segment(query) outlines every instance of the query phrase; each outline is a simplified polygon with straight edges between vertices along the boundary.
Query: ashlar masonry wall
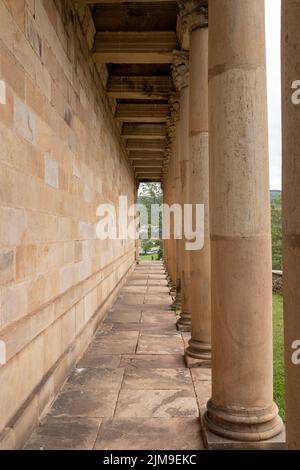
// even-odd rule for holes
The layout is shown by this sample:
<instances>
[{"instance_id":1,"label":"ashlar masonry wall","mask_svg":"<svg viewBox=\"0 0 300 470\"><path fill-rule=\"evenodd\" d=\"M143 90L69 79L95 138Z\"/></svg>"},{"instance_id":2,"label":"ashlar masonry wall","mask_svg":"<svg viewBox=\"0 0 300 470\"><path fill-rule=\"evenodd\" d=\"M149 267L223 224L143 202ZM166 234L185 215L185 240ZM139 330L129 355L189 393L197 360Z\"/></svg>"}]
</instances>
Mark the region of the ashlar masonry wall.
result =
<instances>
[{"instance_id":1,"label":"ashlar masonry wall","mask_svg":"<svg viewBox=\"0 0 300 470\"><path fill-rule=\"evenodd\" d=\"M99 240L95 237L96 209L101 202L116 203L120 194L127 195L130 203L134 202L134 181L104 89L105 73L96 69L90 53L94 32L87 9L67 0L0 0L0 351L3 363L0 367L0 448L20 448L45 408L52 400L69 371L86 347L97 325L113 301L126 276L134 265L135 247L133 241Z\"/></svg>"}]
</instances>

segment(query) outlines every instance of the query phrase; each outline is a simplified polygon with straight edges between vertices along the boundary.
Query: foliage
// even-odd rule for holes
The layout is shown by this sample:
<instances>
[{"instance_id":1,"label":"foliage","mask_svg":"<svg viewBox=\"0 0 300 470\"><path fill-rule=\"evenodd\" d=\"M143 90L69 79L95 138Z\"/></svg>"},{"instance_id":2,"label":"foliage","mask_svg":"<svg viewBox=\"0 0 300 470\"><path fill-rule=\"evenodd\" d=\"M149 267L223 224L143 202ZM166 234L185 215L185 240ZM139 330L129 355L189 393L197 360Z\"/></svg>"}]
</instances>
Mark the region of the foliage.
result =
<instances>
[{"instance_id":1,"label":"foliage","mask_svg":"<svg viewBox=\"0 0 300 470\"><path fill-rule=\"evenodd\" d=\"M140 186L138 196L138 204L143 204L147 208L149 224L148 225L148 239L141 239L141 246L144 253L148 252L151 248L156 247L160 248L157 255L153 255L156 260L160 260L163 254L162 241L162 218L161 209L159 212L159 228L158 233L159 239L151 240L151 206L154 205L161 207L163 200L161 187L159 183L142 183ZM152 259L152 255L149 255L151 260Z\"/></svg>"},{"instance_id":2,"label":"foliage","mask_svg":"<svg viewBox=\"0 0 300 470\"><path fill-rule=\"evenodd\" d=\"M283 299L281 294L275 293L273 295L273 341L274 361L273 359L274 367L273 381L274 391L274 399L278 406L280 415L284 421L285 416L284 401L284 351L283 328Z\"/></svg>"},{"instance_id":3,"label":"foliage","mask_svg":"<svg viewBox=\"0 0 300 470\"><path fill-rule=\"evenodd\" d=\"M272 238L272 265L274 270L282 270L282 227L281 194L280 192L273 195L273 197L271 192L271 216Z\"/></svg>"}]
</instances>

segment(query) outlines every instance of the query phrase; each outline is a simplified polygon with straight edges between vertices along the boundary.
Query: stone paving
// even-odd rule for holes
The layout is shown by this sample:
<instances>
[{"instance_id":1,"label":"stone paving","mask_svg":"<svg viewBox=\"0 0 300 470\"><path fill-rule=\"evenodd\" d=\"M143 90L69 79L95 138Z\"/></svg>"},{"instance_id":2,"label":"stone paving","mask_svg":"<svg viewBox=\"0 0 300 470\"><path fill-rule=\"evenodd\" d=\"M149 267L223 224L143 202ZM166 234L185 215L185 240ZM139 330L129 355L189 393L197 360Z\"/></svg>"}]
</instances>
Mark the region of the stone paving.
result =
<instances>
[{"instance_id":1,"label":"stone paving","mask_svg":"<svg viewBox=\"0 0 300 470\"><path fill-rule=\"evenodd\" d=\"M174 313L170 310L171 300L162 264L144 262L137 266L118 296L116 302L99 328L90 346L73 371L47 414L26 444L25 449L49 449L150 450L197 450L203 448L200 432L198 407L205 403L210 395L210 370L204 368L186 369L183 353L188 334L176 331Z\"/></svg>"}]
</instances>

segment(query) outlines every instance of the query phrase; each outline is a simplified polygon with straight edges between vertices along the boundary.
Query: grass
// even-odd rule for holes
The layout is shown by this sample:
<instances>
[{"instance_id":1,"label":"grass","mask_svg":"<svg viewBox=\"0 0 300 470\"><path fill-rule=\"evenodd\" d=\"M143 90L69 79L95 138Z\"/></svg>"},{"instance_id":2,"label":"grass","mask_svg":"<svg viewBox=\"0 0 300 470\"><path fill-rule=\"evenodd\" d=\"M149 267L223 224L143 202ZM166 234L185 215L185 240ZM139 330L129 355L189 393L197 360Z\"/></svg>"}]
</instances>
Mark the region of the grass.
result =
<instances>
[{"instance_id":1,"label":"grass","mask_svg":"<svg viewBox=\"0 0 300 470\"><path fill-rule=\"evenodd\" d=\"M284 403L284 354L283 331L283 299L281 294L275 293L273 295L273 339L274 361L274 398L279 408L280 415L284 421L285 416Z\"/></svg>"},{"instance_id":2,"label":"grass","mask_svg":"<svg viewBox=\"0 0 300 470\"><path fill-rule=\"evenodd\" d=\"M158 255L156 254L152 255L148 254L146 255L139 255L139 259L142 261L152 261L152 257L153 257L153 261L157 261L158 259Z\"/></svg>"}]
</instances>

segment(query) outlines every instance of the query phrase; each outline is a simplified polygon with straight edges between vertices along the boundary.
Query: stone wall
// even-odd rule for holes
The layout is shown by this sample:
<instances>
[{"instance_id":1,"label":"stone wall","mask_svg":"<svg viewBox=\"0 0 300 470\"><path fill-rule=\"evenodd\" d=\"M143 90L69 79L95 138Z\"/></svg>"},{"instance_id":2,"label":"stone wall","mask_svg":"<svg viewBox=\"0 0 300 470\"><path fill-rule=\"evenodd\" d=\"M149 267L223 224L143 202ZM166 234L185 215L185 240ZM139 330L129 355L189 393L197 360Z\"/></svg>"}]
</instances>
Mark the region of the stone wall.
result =
<instances>
[{"instance_id":1,"label":"stone wall","mask_svg":"<svg viewBox=\"0 0 300 470\"><path fill-rule=\"evenodd\" d=\"M128 195L130 204L134 201L134 179L104 90L105 70L96 70L90 52L94 33L87 10L74 8L81 3L64 0L0 0L0 81L1 85L0 116L0 346L6 348L6 362L0 366L0 448L19 448L45 408L51 402L75 361L85 349L97 325L111 304L134 263L135 247L132 241L100 241L95 238L96 207L102 202L116 202L119 194Z\"/></svg>"}]
</instances>

